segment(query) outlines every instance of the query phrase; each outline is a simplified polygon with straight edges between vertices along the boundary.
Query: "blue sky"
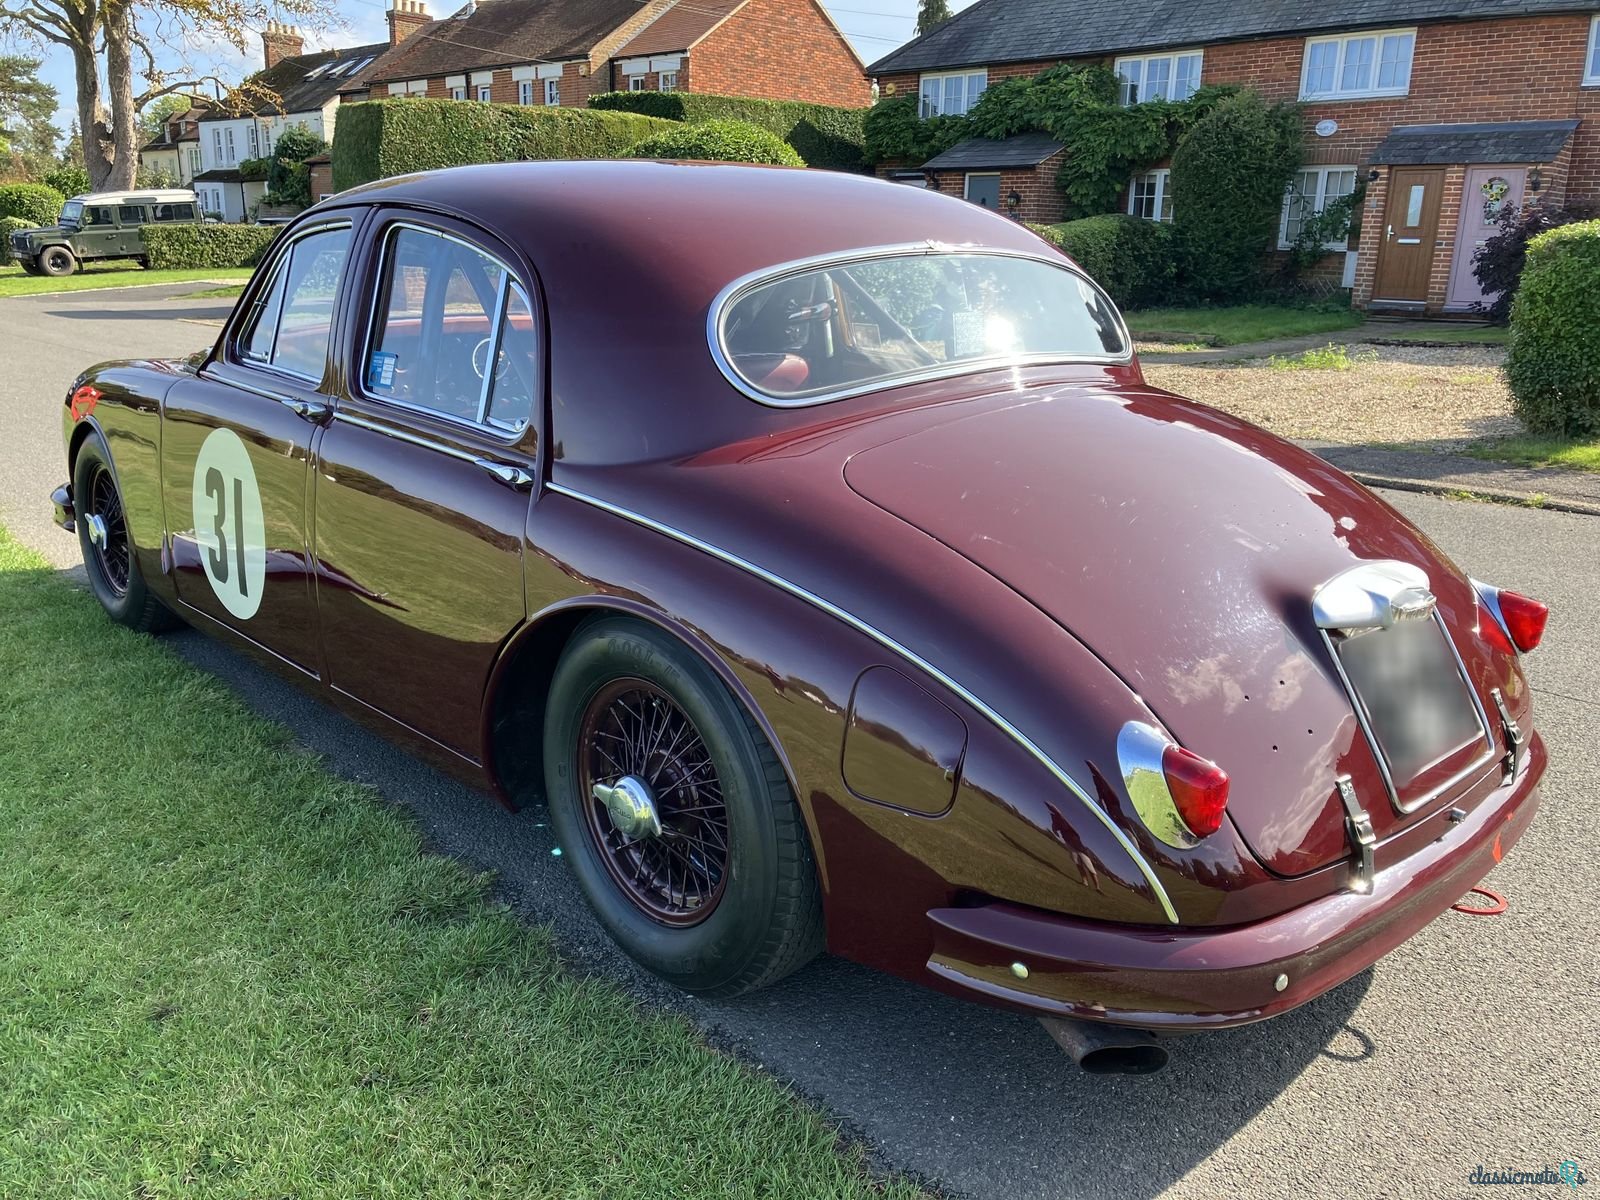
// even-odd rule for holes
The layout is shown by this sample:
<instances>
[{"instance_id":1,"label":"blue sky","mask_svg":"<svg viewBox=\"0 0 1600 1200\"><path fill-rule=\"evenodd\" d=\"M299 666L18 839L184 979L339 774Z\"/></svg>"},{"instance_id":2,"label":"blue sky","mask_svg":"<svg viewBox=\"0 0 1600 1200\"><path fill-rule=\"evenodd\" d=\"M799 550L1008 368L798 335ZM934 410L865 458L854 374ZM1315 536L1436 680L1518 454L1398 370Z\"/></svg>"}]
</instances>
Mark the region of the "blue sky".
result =
<instances>
[{"instance_id":1,"label":"blue sky","mask_svg":"<svg viewBox=\"0 0 1600 1200\"><path fill-rule=\"evenodd\" d=\"M914 32L917 0L822 0L863 59L870 63L911 38ZM384 14L388 0L336 0L333 9L336 26L307 40L314 46L356 45L384 41L388 37ZM195 44L188 52L189 60L195 67L234 83L262 65L259 38L252 36L243 55L227 43ZM57 46L46 49L19 47L19 52L43 57L42 78L57 88L61 99L59 124L64 133L75 114L71 57ZM447 16L460 5L454 1L430 0L429 9L437 17ZM952 11L960 11L974 0L951 0ZM176 53L167 56L166 66L174 66L181 60Z\"/></svg>"}]
</instances>

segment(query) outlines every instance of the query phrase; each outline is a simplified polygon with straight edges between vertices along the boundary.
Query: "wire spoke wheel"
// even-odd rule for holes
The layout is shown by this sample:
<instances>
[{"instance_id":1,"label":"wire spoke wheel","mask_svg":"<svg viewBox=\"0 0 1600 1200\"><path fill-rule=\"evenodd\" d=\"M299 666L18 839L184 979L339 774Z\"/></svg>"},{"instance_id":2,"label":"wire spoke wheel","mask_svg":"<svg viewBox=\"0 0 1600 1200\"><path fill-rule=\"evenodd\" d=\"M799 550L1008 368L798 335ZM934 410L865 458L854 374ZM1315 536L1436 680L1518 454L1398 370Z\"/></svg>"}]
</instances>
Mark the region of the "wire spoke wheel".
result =
<instances>
[{"instance_id":1,"label":"wire spoke wheel","mask_svg":"<svg viewBox=\"0 0 1600 1200\"><path fill-rule=\"evenodd\" d=\"M665 690L639 678L620 678L603 685L589 701L583 714L577 748L577 776L587 829L610 876L633 905L655 921L676 927L696 925L711 915L725 891L730 861L729 823L720 780L705 741L689 716ZM623 812L616 807L616 796L626 792L634 807Z\"/></svg>"},{"instance_id":2,"label":"wire spoke wheel","mask_svg":"<svg viewBox=\"0 0 1600 1200\"><path fill-rule=\"evenodd\" d=\"M119 597L126 596L129 586L131 553L122 503L112 473L103 465L97 465L91 481L88 511L90 520L98 523L92 525L91 543L94 551L94 559L107 586Z\"/></svg>"}]
</instances>

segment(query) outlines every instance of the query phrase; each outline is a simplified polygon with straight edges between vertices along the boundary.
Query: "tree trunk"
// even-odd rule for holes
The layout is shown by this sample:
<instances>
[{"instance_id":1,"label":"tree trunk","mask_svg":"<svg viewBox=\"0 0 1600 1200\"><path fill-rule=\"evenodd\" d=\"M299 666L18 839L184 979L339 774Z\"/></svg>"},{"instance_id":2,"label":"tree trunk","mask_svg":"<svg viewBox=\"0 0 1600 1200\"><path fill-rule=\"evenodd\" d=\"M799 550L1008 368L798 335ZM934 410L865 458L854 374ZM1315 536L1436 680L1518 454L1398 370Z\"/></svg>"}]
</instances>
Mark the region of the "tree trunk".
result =
<instances>
[{"instance_id":1,"label":"tree trunk","mask_svg":"<svg viewBox=\"0 0 1600 1200\"><path fill-rule=\"evenodd\" d=\"M95 46L98 33L99 13L93 3L72 8L73 38L71 48L74 60L79 125L85 168L89 176L91 191L109 188L112 166L112 137L103 103Z\"/></svg>"},{"instance_id":2,"label":"tree trunk","mask_svg":"<svg viewBox=\"0 0 1600 1200\"><path fill-rule=\"evenodd\" d=\"M106 68L111 121L110 135L111 143L106 181L102 186L107 190L125 190L133 187L137 170L140 140L134 101L131 14L127 0L111 0L104 6L102 18L106 53Z\"/></svg>"}]
</instances>

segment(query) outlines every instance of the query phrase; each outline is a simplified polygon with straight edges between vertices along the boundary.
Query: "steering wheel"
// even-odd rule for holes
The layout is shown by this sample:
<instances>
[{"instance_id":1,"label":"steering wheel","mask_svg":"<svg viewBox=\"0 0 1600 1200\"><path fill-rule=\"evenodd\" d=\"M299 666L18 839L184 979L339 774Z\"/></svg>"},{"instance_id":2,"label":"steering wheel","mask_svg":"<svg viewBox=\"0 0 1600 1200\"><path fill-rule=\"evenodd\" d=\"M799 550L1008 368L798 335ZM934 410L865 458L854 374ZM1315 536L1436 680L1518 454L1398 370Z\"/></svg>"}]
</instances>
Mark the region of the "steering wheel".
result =
<instances>
[{"instance_id":1,"label":"steering wheel","mask_svg":"<svg viewBox=\"0 0 1600 1200\"><path fill-rule=\"evenodd\" d=\"M491 337L485 337L476 344L471 353L470 360L473 371L480 380L484 377ZM500 380L504 375L509 363L508 356L502 351L498 354L495 369L495 380ZM480 364L480 353L484 361Z\"/></svg>"}]
</instances>

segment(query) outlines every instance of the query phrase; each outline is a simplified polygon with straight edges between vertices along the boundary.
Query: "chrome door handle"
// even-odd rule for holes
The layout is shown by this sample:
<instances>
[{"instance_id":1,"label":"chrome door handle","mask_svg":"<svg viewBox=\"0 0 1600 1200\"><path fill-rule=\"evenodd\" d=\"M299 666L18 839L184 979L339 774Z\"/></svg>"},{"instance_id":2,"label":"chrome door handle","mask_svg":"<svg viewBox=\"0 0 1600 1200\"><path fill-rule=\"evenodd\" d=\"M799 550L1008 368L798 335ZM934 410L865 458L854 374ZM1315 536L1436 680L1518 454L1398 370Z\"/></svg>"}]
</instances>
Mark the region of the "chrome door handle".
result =
<instances>
[{"instance_id":1,"label":"chrome door handle","mask_svg":"<svg viewBox=\"0 0 1600 1200\"><path fill-rule=\"evenodd\" d=\"M331 406L325 403L294 398L280 400L283 404L301 418L315 424L324 424L332 413Z\"/></svg>"},{"instance_id":2,"label":"chrome door handle","mask_svg":"<svg viewBox=\"0 0 1600 1200\"><path fill-rule=\"evenodd\" d=\"M1392 223L1386 226L1386 236L1388 239L1392 239L1394 235L1394 229Z\"/></svg>"},{"instance_id":3,"label":"chrome door handle","mask_svg":"<svg viewBox=\"0 0 1600 1200\"><path fill-rule=\"evenodd\" d=\"M500 482L516 490L530 489L534 481L533 474L522 467L482 457L473 459L474 464Z\"/></svg>"}]
</instances>

